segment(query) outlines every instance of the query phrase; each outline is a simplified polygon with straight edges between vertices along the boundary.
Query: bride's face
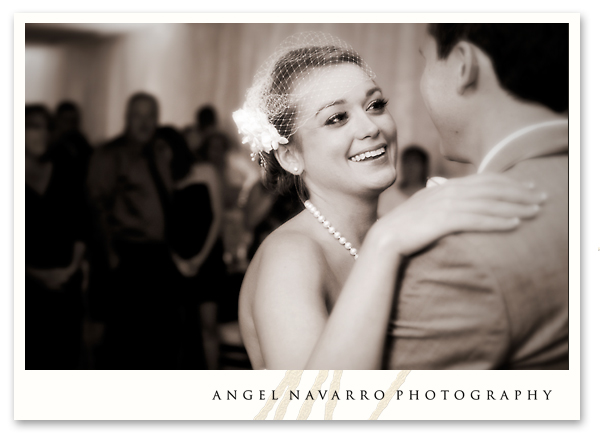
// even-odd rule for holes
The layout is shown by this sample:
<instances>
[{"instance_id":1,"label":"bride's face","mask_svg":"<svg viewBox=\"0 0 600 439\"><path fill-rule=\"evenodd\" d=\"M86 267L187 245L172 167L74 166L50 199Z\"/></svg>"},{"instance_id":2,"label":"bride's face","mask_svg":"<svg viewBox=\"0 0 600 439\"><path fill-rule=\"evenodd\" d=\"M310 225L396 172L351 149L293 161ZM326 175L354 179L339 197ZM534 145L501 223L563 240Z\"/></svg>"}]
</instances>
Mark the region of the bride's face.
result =
<instances>
[{"instance_id":1,"label":"bride's face","mask_svg":"<svg viewBox=\"0 0 600 439\"><path fill-rule=\"evenodd\" d=\"M295 92L302 94L304 88L309 91L308 96L302 104L302 112L309 116L307 121L301 125L296 134L296 138L300 140L304 169L303 179L311 191L337 190L353 194L378 194L391 185L396 177L397 130L395 122L386 108L387 101L378 85L365 74L361 68L353 64L341 64L333 66L321 68L316 78L301 85Z\"/></svg>"}]
</instances>

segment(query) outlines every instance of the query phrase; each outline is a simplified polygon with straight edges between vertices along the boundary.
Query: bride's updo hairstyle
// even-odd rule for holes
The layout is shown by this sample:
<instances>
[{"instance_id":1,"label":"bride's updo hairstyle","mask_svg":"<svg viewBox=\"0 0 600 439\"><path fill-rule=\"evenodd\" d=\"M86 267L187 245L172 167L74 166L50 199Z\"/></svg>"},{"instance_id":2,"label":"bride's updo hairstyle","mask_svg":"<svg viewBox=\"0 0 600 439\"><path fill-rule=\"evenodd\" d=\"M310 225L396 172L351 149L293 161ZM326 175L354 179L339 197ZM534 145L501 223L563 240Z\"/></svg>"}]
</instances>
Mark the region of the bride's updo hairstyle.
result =
<instances>
[{"instance_id":1,"label":"bride's updo hairstyle","mask_svg":"<svg viewBox=\"0 0 600 439\"><path fill-rule=\"evenodd\" d=\"M259 164L263 167L263 182L268 189L281 194L288 193L293 187L304 202L309 196L301 176L292 174L282 168L272 150L293 141L294 134L313 115L307 109L307 103L313 99L319 99L317 83L325 67L334 66L345 63L355 65L361 68L368 78L374 79L375 75L359 54L345 42L333 36L320 32L305 32L288 37L261 67L254 77L253 85L247 92L243 109L233 114L241 134L245 135L243 143L250 143L253 160L258 159ZM340 96L350 90L355 84L341 80L335 86ZM300 148L299 142L295 142L289 147Z\"/></svg>"}]
</instances>

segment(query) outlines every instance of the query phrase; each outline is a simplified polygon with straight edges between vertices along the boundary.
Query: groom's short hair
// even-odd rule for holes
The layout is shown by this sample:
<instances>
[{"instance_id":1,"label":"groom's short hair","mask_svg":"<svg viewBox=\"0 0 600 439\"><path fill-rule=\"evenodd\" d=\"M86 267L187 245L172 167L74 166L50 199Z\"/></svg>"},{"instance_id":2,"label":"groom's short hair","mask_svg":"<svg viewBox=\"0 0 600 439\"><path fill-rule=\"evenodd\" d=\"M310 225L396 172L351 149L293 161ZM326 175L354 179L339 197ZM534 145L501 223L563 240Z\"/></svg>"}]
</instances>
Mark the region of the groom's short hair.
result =
<instances>
[{"instance_id":1,"label":"groom's short hair","mask_svg":"<svg viewBox=\"0 0 600 439\"><path fill-rule=\"evenodd\" d=\"M513 95L524 100L538 102L557 112L568 111L568 30L568 24L560 23L515 23L513 24L429 24L428 31L436 41L438 58L445 59L459 41L464 40L476 45L490 57L497 77L502 87Z\"/></svg>"}]
</instances>

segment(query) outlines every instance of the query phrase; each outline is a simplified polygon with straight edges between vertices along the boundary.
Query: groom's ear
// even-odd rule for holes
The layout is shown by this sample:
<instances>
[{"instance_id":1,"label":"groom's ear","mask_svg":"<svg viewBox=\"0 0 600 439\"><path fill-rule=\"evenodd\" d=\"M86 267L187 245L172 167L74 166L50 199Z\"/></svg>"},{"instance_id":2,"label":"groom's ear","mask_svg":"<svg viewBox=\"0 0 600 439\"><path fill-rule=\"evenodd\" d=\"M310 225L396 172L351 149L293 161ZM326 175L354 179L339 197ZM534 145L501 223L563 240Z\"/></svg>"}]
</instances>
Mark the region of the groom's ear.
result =
<instances>
[{"instance_id":1,"label":"groom's ear","mask_svg":"<svg viewBox=\"0 0 600 439\"><path fill-rule=\"evenodd\" d=\"M276 158L283 169L292 174L298 175L302 174L304 168L304 164L302 158L297 149L294 147L293 143L290 143L286 145L280 145L276 151L274 151Z\"/></svg>"},{"instance_id":2,"label":"groom's ear","mask_svg":"<svg viewBox=\"0 0 600 439\"><path fill-rule=\"evenodd\" d=\"M454 48L456 58L457 56L458 66L457 91L461 96L470 89L476 87L480 73L477 55L475 47L470 43L466 41L459 41Z\"/></svg>"}]
</instances>

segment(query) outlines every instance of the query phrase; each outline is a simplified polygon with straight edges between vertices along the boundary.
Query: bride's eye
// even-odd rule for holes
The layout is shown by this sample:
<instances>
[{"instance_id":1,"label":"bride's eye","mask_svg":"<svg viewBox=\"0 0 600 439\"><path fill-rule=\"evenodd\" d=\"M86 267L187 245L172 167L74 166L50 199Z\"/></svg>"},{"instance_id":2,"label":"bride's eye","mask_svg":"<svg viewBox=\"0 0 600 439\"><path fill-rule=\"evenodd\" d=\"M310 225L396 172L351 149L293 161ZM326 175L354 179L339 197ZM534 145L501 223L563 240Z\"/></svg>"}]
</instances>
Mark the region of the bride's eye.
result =
<instances>
[{"instance_id":1,"label":"bride's eye","mask_svg":"<svg viewBox=\"0 0 600 439\"><path fill-rule=\"evenodd\" d=\"M367 110L373 110L380 111L385 109L388 103L388 99L380 98L379 98L370 103L368 107L367 106Z\"/></svg>"},{"instance_id":2,"label":"bride's eye","mask_svg":"<svg viewBox=\"0 0 600 439\"><path fill-rule=\"evenodd\" d=\"M347 113L343 112L344 113L337 113L331 116L325 121L325 125L331 125L338 124L346 120L347 118Z\"/></svg>"}]
</instances>

